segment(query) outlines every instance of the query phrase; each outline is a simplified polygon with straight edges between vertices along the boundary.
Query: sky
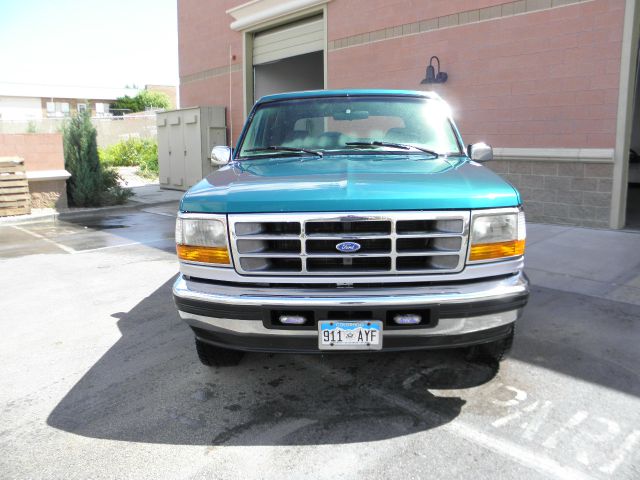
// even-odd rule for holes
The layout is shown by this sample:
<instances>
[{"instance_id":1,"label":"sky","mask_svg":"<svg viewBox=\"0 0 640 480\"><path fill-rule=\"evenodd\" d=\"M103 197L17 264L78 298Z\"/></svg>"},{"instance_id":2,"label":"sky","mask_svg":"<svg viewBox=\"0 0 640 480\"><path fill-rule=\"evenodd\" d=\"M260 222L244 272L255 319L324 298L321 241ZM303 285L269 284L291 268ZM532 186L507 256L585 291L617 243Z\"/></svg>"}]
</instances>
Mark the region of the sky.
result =
<instances>
[{"instance_id":1,"label":"sky","mask_svg":"<svg viewBox=\"0 0 640 480\"><path fill-rule=\"evenodd\" d=\"M177 12L176 0L0 0L0 83L19 83L116 87L151 84L178 85Z\"/></svg>"}]
</instances>

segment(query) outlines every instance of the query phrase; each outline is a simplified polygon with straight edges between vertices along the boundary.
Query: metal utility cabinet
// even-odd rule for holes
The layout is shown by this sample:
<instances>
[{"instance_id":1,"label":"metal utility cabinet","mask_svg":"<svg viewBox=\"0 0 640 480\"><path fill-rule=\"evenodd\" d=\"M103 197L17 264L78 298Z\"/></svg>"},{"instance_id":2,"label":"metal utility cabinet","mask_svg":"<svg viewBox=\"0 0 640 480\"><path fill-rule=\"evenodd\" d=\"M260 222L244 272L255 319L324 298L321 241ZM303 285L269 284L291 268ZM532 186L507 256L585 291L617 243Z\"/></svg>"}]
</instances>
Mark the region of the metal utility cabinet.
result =
<instances>
[{"instance_id":1,"label":"metal utility cabinet","mask_svg":"<svg viewBox=\"0 0 640 480\"><path fill-rule=\"evenodd\" d=\"M225 107L206 106L157 113L157 124L159 175L160 187L165 189L186 190L213 171L210 160L210 152L214 146L227 144L226 121Z\"/></svg>"}]
</instances>

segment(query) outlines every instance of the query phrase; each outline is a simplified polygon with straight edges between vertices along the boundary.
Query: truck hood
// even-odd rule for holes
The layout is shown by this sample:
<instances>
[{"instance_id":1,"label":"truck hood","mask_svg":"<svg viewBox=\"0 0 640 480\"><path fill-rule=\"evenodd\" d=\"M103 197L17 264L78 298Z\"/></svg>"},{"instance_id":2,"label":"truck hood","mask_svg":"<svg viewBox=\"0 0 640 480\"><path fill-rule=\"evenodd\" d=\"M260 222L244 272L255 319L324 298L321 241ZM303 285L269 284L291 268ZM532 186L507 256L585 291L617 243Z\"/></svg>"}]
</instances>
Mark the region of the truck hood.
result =
<instances>
[{"instance_id":1,"label":"truck hood","mask_svg":"<svg viewBox=\"0 0 640 480\"><path fill-rule=\"evenodd\" d=\"M184 212L215 213L236 213L362 211L470 209L516 206L520 204L519 194L511 185L487 168L464 157L433 158L421 155L361 155L326 155L322 158L308 157L286 157L248 160L232 163L218 170L192 187L183 197L180 208Z\"/></svg>"}]
</instances>

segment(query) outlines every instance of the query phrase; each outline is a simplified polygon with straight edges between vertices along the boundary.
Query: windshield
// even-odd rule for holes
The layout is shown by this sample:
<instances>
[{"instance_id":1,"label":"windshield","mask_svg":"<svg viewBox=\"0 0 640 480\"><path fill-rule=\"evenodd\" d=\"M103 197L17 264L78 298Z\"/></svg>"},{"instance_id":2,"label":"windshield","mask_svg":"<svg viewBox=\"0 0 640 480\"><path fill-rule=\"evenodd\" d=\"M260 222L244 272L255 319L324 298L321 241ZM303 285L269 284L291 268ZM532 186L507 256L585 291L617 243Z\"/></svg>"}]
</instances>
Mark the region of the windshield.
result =
<instances>
[{"instance_id":1,"label":"windshield","mask_svg":"<svg viewBox=\"0 0 640 480\"><path fill-rule=\"evenodd\" d=\"M440 101L411 97L329 97L323 98L288 100L267 103L258 107L243 140L238 157L244 159L269 156L333 153L366 153L388 151L424 154L425 150L441 155L461 153L455 132L446 112L446 104Z\"/></svg>"}]
</instances>

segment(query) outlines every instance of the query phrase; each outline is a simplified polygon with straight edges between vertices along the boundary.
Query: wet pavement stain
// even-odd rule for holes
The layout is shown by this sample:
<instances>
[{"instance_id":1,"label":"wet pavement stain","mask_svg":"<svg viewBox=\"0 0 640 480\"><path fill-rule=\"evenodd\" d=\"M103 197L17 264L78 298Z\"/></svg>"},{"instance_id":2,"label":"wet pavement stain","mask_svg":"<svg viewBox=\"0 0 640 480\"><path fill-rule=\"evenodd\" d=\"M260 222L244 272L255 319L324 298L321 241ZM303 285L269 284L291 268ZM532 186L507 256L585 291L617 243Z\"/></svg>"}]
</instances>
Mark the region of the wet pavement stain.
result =
<instances>
[{"instance_id":1,"label":"wet pavement stain","mask_svg":"<svg viewBox=\"0 0 640 480\"><path fill-rule=\"evenodd\" d=\"M277 387L284 381L284 377L279 377L279 378L272 380L266 383L272 387L276 388Z\"/></svg>"}]
</instances>

